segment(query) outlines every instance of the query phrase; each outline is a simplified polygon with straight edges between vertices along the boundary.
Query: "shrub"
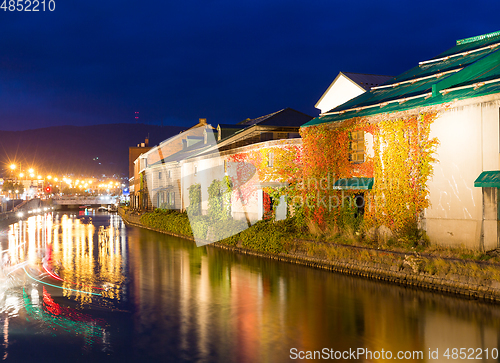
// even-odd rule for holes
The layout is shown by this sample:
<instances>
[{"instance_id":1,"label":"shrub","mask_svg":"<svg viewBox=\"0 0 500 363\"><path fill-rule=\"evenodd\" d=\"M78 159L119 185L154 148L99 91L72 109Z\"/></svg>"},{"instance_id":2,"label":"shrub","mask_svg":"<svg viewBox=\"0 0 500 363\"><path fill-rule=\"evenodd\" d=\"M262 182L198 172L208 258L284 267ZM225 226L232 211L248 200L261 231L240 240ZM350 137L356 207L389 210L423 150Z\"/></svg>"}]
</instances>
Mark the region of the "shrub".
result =
<instances>
[{"instance_id":1,"label":"shrub","mask_svg":"<svg viewBox=\"0 0 500 363\"><path fill-rule=\"evenodd\" d=\"M141 216L140 221L145 226L173 233L180 234L188 236L192 236L193 234L188 216L187 214L172 210L167 210L157 209L153 212L147 213Z\"/></svg>"},{"instance_id":2,"label":"shrub","mask_svg":"<svg viewBox=\"0 0 500 363\"><path fill-rule=\"evenodd\" d=\"M195 217L191 217L190 220L193 233L194 237L197 238L202 239L206 239L207 237L207 232L209 228L210 224L210 220L207 217L203 216L197 216Z\"/></svg>"},{"instance_id":3,"label":"shrub","mask_svg":"<svg viewBox=\"0 0 500 363\"><path fill-rule=\"evenodd\" d=\"M235 246L239 241L243 247L263 252L274 253L279 253L289 251L290 237L296 235L298 231L295 220L291 218L284 220L275 222L269 221L259 221L252 226L236 235L222 240L221 243Z\"/></svg>"}]
</instances>

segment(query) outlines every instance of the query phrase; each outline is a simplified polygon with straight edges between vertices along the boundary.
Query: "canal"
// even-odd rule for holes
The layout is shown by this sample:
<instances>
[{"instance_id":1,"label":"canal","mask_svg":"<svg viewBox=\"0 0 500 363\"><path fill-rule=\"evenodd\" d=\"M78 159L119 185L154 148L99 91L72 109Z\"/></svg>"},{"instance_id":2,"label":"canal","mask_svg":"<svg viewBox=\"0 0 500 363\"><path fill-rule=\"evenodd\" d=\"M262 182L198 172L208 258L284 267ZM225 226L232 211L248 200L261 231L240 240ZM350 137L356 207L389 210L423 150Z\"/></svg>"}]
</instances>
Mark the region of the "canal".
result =
<instances>
[{"instance_id":1,"label":"canal","mask_svg":"<svg viewBox=\"0 0 500 363\"><path fill-rule=\"evenodd\" d=\"M13 362L264 362L317 361L321 358L357 361L383 361L400 357L406 361L457 361L466 358L485 361L498 361L500 322L500 306L380 283L292 264L232 253L209 246L197 247L193 242L125 225L118 215L53 213L30 218L4 227L0 235L2 251L0 293L0 358Z\"/></svg>"}]
</instances>

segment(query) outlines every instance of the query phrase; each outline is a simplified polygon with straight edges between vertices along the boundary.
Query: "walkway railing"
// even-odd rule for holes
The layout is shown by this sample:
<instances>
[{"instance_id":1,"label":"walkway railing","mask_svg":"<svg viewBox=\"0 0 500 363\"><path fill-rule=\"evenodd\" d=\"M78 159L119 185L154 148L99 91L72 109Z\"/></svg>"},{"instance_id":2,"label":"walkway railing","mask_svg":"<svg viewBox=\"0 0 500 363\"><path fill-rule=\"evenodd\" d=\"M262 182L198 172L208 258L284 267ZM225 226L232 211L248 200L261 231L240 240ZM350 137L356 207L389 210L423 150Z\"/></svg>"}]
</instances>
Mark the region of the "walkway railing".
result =
<instances>
[{"instance_id":1,"label":"walkway railing","mask_svg":"<svg viewBox=\"0 0 500 363\"><path fill-rule=\"evenodd\" d=\"M91 197L60 197L52 199L53 204L62 205L103 205L116 204L118 200L118 196L93 196Z\"/></svg>"}]
</instances>

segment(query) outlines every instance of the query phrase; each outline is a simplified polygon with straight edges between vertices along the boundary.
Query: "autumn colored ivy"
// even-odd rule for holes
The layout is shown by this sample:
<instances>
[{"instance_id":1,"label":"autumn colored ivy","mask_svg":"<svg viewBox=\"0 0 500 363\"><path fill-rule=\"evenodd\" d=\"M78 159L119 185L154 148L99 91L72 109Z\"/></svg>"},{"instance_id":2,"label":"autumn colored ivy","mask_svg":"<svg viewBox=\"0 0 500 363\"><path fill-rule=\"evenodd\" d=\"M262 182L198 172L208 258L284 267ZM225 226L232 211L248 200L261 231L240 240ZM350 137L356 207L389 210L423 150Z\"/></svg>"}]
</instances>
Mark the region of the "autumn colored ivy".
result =
<instances>
[{"instance_id":1,"label":"autumn colored ivy","mask_svg":"<svg viewBox=\"0 0 500 363\"><path fill-rule=\"evenodd\" d=\"M323 229L330 224L340 224L342 211L350 210L353 214L354 191L342 191L334 189L334 184L336 180L357 177L374 177L373 159L367 156L363 163L356 164L349 161L350 145L350 132L363 131L370 133L374 133L374 126L361 119L354 119L344 123L338 127L332 127L326 124L304 128L300 129L303 140L303 167L302 178L297 187L293 201L299 207L303 208L306 216Z\"/></svg>"},{"instance_id":2,"label":"autumn colored ivy","mask_svg":"<svg viewBox=\"0 0 500 363\"><path fill-rule=\"evenodd\" d=\"M415 225L419 221L421 213L429 206L427 183L433 172L433 163L438 162L434 156L439 142L436 138L430 138L430 126L436 117L436 113L423 113L402 119L382 121L377 124L377 132L374 139L374 169L375 183L372 191L374 207L371 215L378 225L384 225L397 233L404 233L408 226Z\"/></svg>"},{"instance_id":3,"label":"autumn colored ivy","mask_svg":"<svg viewBox=\"0 0 500 363\"><path fill-rule=\"evenodd\" d=\"M364 219L366 227L386 226L396 233L404 232L406 227L416 223L424 209L428 207L428 193L427 182L432 174L432 163L436 161L433 156L438 143L438 139L430 139L430 126L436 117L437 113L423 113L396 120L386 120L370 123L365 119L354 118L339 125L324 124L300 129L303 140L302 167L302 178L294 192L296 204L300 204L304 210L305 216L323 228L331 224L340 226L345 218L342 213L356 213L353 204L355 194L361 191L337 190L333 187L336 180L357 177L375 178L372 191L364 191L365 210ZM353 163L349 160L350 146L350 132L362 131L373 136L373 149L370 156L365 147L365 161L361 163Z\"/></svg>"},{"instance_id":4,"label":"autumn colored ivy","mask_svg":"<svg viewBox=\"0 0 500 363\"><path fill-rule=\"evenodd\" d=\"M288 140L284 140L272 146L259 148L238 153L228 156L228 161L236 163L236 173L232 180L235 187L243 183L243 187L239 188L236 197L247 200L256 194L256 183L278 182L288 184L289 188L278 188L272 192L278 191L281 195L289 194L300 178L302 171L302 145L287 145ZM273 165L269 167L269 159L271 156ZM269 188L265 188L268 195L271 191Z\"/></svg>"}]
</instances>

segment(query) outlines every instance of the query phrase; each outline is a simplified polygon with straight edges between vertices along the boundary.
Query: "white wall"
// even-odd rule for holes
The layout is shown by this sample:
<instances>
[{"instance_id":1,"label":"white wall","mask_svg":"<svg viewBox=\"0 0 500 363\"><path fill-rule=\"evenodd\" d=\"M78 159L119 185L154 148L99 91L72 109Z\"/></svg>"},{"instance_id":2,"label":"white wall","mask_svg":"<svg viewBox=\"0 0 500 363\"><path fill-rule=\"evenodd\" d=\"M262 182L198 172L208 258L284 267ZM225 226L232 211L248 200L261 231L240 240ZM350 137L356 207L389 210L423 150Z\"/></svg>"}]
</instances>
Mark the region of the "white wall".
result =
<instances>
[{"instance_id":1,"label":"white wall","mask_svg":"<svg viewBox=\"0 0 500 363\"><path fill-rule=\"evenodd\" d=\"M321 113L325 113L355 97L356 97L365 92L361 87L354 83L342 74L340 74L336 80L331 84L329 88L322 97L322 99L317 103L315 107L321 110Z\"/></svg>"},{"instance_id":2,"label":"white wall","mask_svg":"<svg viewBox=\"0 0 500 363\"><path fill-rule=\"evenodd\" d=\"M434 165L434 175L428 184L430 192L430 201L431 205L425 212L425 227L432 242L442 245L479 249L482 245L487 250L496 247L497 241L496 229L497 221L483 223L483 193L482 188L474 187L474 181L482 171L499 169L499 102L492 102L477 104L463 104L442 112L431 127L431 137L437 137L440 142L436 156L439 162ZM484 231L485 225L487 230L485 235Z\"/></svg>"}]
</instances>

